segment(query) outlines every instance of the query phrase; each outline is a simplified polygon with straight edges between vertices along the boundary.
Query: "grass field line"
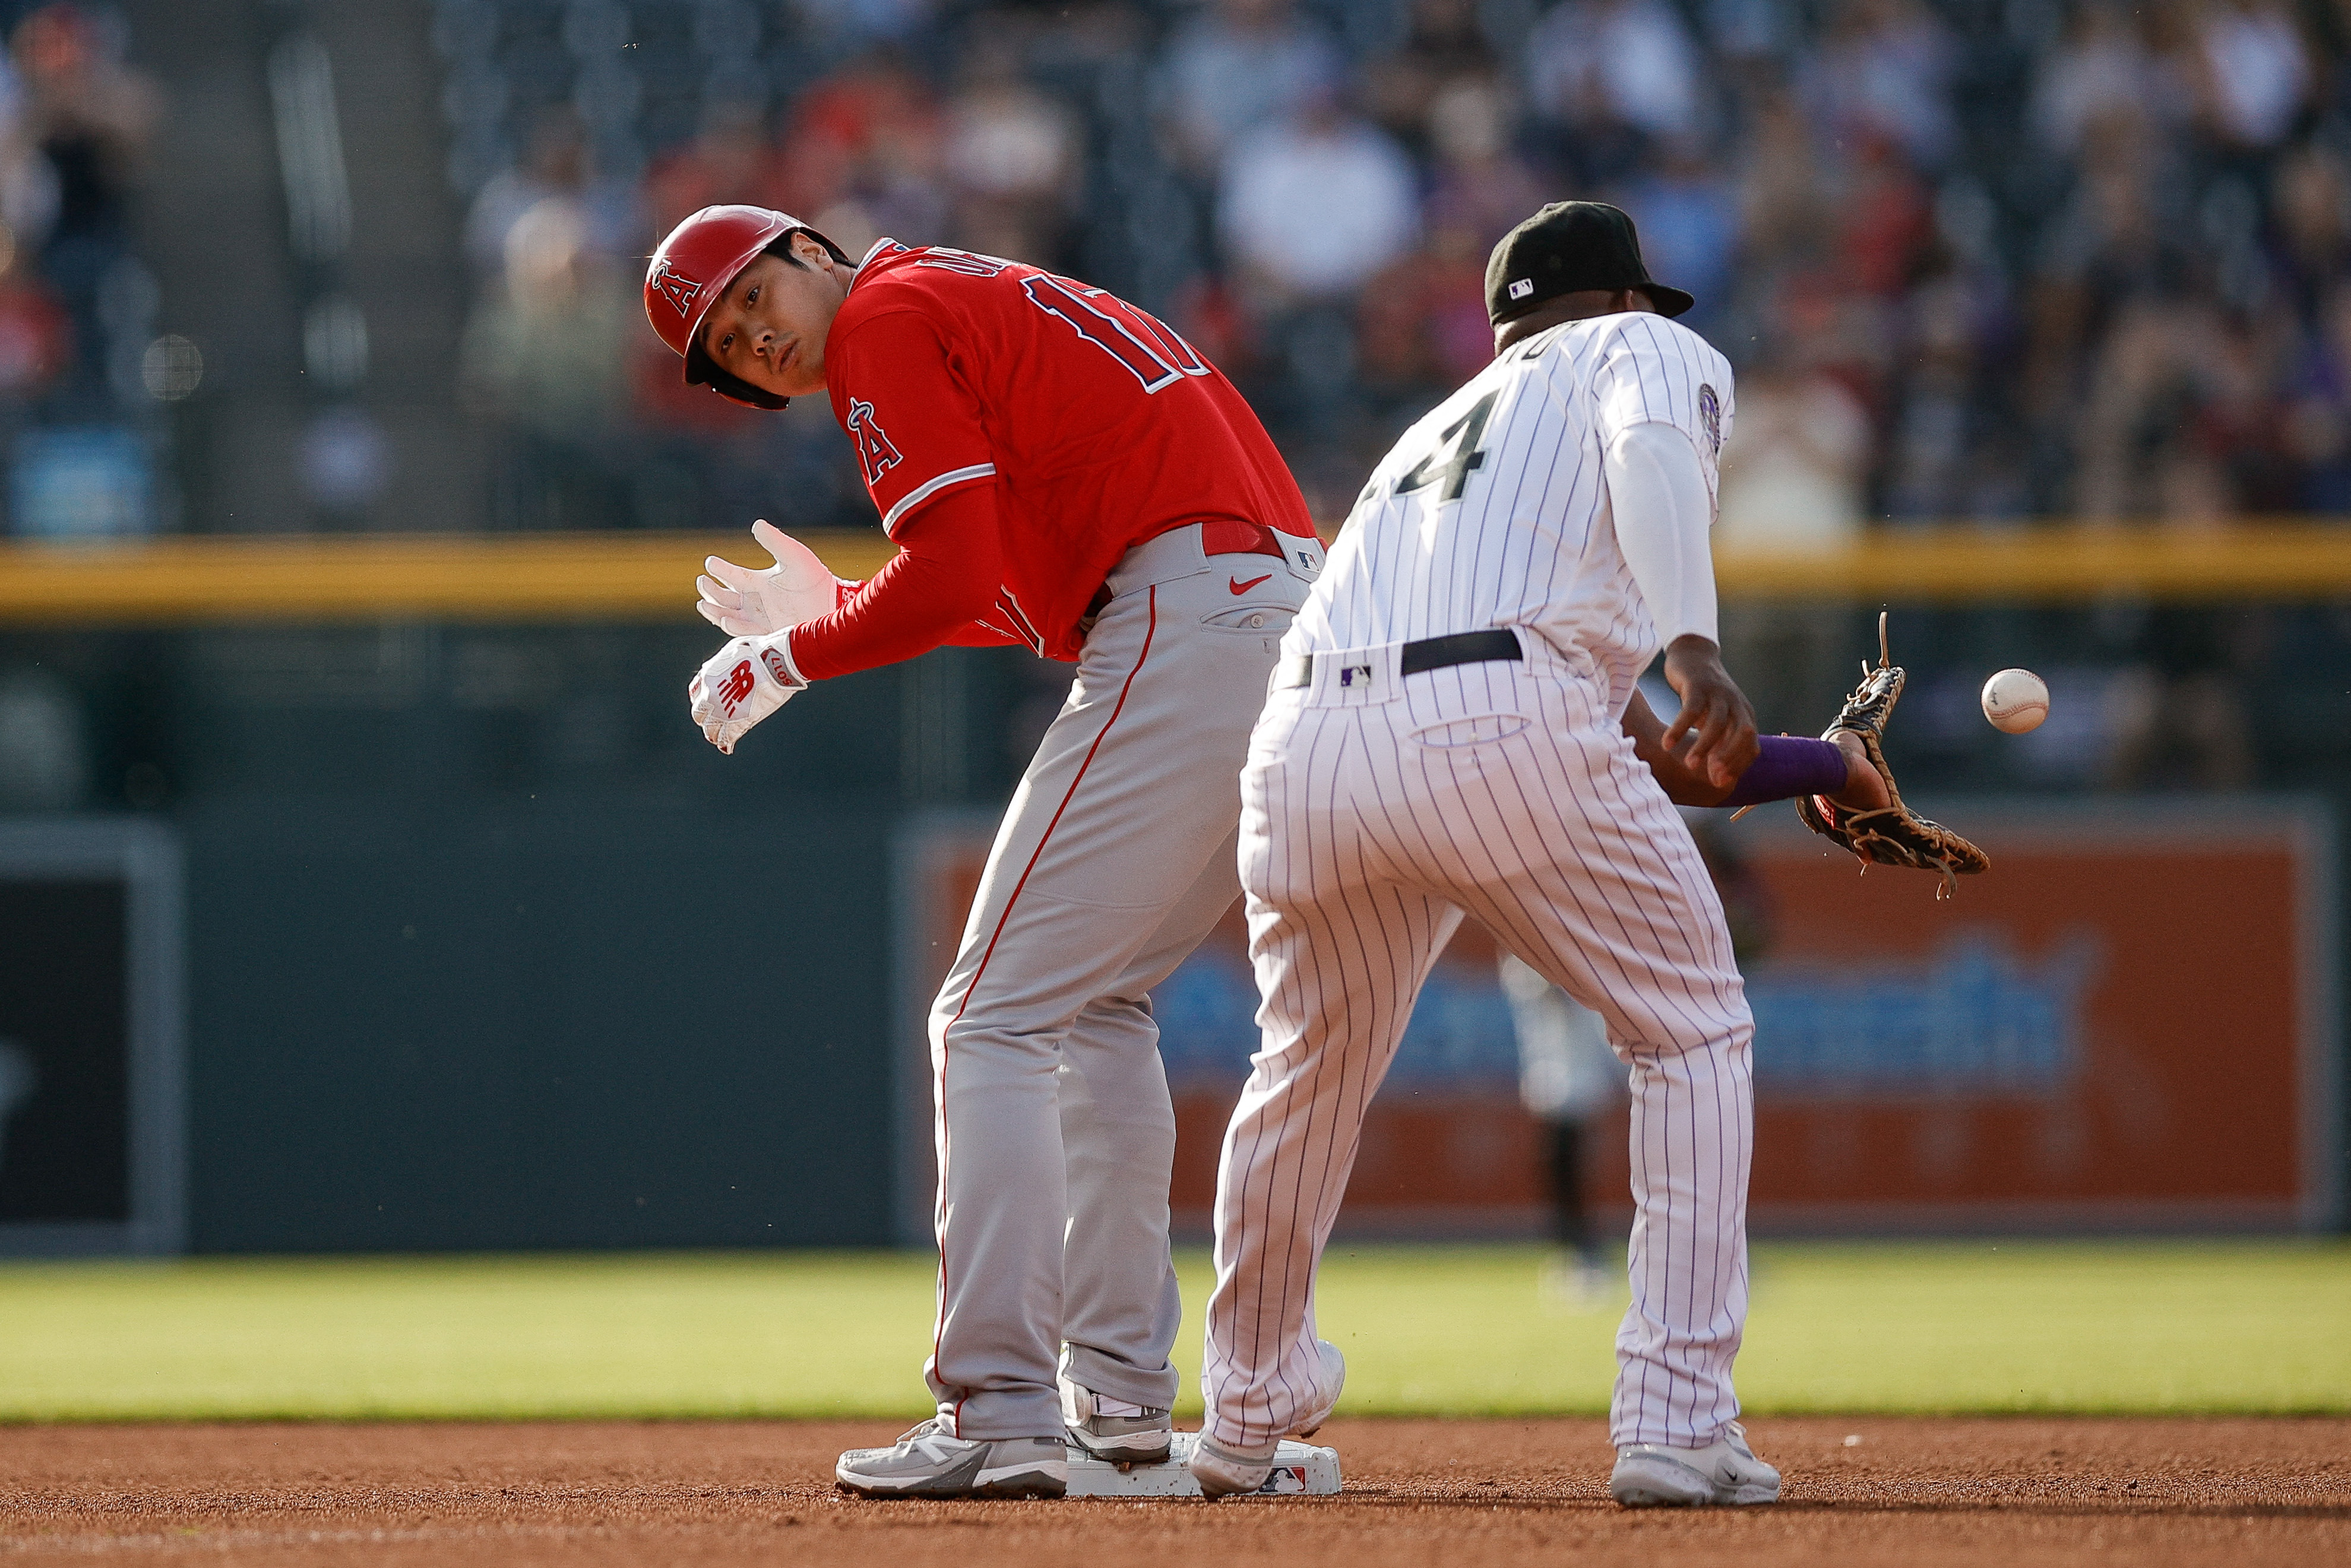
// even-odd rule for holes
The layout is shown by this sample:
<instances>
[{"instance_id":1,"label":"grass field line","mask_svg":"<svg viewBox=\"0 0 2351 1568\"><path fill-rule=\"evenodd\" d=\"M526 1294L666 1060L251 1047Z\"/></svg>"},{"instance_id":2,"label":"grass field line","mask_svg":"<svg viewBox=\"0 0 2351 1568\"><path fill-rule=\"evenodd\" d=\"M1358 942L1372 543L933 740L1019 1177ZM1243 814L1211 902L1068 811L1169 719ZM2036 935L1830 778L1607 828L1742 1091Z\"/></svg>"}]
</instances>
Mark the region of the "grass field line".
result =
<instances>
[{"instance_id":1,"label":"grass field line","mask_svg":"<svg viewBox=\"0 0 2351 1568\"><path fill-rule=\"evenodd\" d=\"M935 1261L917 1253L737 1252L482 1255L0 1264L0 1420L826 1417L916 1418L927 1411L919 1366L928 1346ZM2351 1414L2351 1242L2326 1240L1773 1244L1754 1249L1751 1317L1738 1371L1741 1398L1754 1414ZM1344 1413L1357 1415L1600 1414L1606 1408L1624 1292L1562 1301L1537 1288L1545 1252L1527 1246L1407 1247L1334 1246L1319 1291L1320 1326L1351 1358ZM1187 1326L1177 1345L1187 1413L1197 1410L1198 1324L1212 1279L1205 1255L1179 1254Z\"/></svg>"}]
</instances>

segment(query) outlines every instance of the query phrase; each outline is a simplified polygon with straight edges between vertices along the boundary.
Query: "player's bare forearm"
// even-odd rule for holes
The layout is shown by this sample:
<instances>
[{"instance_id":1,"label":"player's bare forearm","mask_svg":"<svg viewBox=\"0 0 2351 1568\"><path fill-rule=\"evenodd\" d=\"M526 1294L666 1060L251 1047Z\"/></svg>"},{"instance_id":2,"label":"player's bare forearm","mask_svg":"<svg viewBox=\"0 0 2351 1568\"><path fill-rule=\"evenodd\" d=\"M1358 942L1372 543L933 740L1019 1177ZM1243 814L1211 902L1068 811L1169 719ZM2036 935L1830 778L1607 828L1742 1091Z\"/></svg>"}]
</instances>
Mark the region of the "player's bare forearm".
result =
<instances>
[{"instance_id":1,"label":"player's bare forearm","mask_svg":"<svg viewBox=\"0 0 2351 1568\"><path fill-rule=\"evenodd\" d=\"M1636 756L1646 765L1669 799L1678 806L1716 807L1729 794L1732 785L1716 785L1704 773L1691 767L1685 758L1667 749L1663 742L1666 727L1636 689L1631 697L1622 721L1625 733L1634 743Z\"/></svg>"},{"instance_id":2,"label":"player's bare forearm","mask_svg":"<svg viewBox=\"0 0 2351 1568\"><path fill-rule=\"evenodd\" d=\"M1664 744L1665 727L1636 689L1630 699L1621 726L1634 744L1636 756L1647 766L1670 800L1677 805L1712 809L1725 804L1739 784L1719 785L1680 754L1668 750ZM1834 803L1858 811L1886 807L1891 800L1884 780L1870 762L1857 736L1840 731L1831 738L1846 763L1846 778L1843 789L1826 796Z\"/></svg>"},{"instance_id":3,"label":"player's bare forearm","mask_svg":"<svg viewBox=\"0 0 2351 1568\"><path fill-rule=\"evenodd\" d=\"M1758 755L1759 743L1751 706L1720 663L1719 650L1711 640L1691 632L1677 637L1666 649L1664 676L1681 699L1681 710L1661 737L1662 749L1677 756L1719 789L1728 792Z\"/></svg>"},{"instance_id":4,"label":"player's bare forearm","mask_svg":"<svg viewBox=\"0 0 2351 1568\"><path fill-rule=\"evenodd\" d=\"M1837 730L1831 737L1847 760L1847 780L1844 789L1828 798L1836 804L1855 810L1876 810L1890 806L1892 798L1885 779L1871 762L1860 737L1849 730Z\"/></svg>"}]
</instances>

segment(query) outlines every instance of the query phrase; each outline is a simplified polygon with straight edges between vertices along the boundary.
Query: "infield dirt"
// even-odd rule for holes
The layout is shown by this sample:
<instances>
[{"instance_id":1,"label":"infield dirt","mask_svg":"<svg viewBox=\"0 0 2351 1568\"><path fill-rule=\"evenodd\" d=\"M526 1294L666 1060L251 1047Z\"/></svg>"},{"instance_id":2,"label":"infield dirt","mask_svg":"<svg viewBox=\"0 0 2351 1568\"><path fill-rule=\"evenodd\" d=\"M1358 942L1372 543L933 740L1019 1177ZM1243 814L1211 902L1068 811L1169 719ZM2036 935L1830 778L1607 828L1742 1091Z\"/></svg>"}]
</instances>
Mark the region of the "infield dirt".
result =
<instances>
[{"instance_id":1,"label":"infield dirt","mask_svg":"<svg viewBox=\"0 0 2351 1568\"><path fill-rule=\"evenodd\" d=\"M30 1563L112 1559L434 1565L837 1563L966 1568L1160 1563L1311 1565L1736 1563L1741 1568L1823 1568L1823 1564L2318 1563L2351 1562L2351 1419L1891 1419L1844 1417L1755 1420L1750 1435L1788 1477L1784 1502L1766 1510L1626 1512L1607 1500L1605 1428L1593 1420L1341 1421L1321 1436L1343 1453L1347 1488L1339 1498L1238 1502L872 1503L835 1494L830 1470L836 1451L892 1436L873 1424L643 1423L25 1427L0 1429L0 1559Z\"/></svg>"}]
</instances>

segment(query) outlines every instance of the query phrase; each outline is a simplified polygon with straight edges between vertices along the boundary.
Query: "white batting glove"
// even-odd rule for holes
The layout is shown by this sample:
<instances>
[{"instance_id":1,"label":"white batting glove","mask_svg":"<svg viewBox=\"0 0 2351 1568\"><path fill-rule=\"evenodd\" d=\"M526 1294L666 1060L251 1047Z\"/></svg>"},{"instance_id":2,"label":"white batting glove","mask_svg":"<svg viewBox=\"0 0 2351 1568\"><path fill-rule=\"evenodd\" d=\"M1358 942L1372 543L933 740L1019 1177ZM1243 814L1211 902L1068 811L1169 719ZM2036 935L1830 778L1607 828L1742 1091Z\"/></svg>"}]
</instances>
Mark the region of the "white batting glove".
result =
<instances>
[{"instance_id":1,"label":"white batting glove","mask_svg":"<svg viewBox=\"0 0 2351 1568\"><path fill-rule=\"evenodd\" d=\"M706 574L697 577L698 612L719 629L737 637L766 637L835 610L859 584L836 578L808 546L762 519L752 525L752 536L778 563L768 570L740 566L716 556L705 559Z\"/></svg>"},{"instance_id":2,"label":"white batting glove","mask_svg":"<svg viewBox=\"0 0 2351 1568\"><path fill-rule=\"evenodd\" d=\"M695 722L701 727L706 739L726 755L748 730L778 709L808 684L790 661L788 629L768 637L737 637L705 664L689 684L690 712Z\"/></svg>"}]
</instances>

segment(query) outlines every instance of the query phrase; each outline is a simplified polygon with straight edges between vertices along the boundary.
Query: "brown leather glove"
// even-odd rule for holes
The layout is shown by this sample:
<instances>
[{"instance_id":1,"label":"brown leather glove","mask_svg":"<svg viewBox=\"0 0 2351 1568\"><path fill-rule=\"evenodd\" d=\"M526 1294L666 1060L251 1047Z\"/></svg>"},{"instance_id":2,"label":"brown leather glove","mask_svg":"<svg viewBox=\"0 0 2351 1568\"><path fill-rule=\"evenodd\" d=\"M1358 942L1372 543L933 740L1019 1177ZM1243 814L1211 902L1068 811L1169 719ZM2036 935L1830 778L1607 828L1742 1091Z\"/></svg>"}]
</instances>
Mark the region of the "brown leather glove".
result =
<instances>
[{"instance_id":1,"label":"brown leather glove","mask_svg":"<svg viewBox=\"0 0 2351 1568\"><path fill-rule=\"evenodd\" d=\"M1839 844L1867 863L1901 865L1940 873L1942 883L1935 895L1940 900L1955 892L1957 875L1980 873L1991 864L1985 852L1951 830L1911 811L1904 803L1882 747L1885 728L1907 677L1905 669L1890 664L1886 614L1880 613L1881 658L1874 670L1864 661L1864 676L1822 738L1832 738L1838 730L1853 731L1886 786L1890 805L1862 811L1840 807L1814 796L1798 798L1794 806L1803 825Z\"/></svg>"}]
</instances>

